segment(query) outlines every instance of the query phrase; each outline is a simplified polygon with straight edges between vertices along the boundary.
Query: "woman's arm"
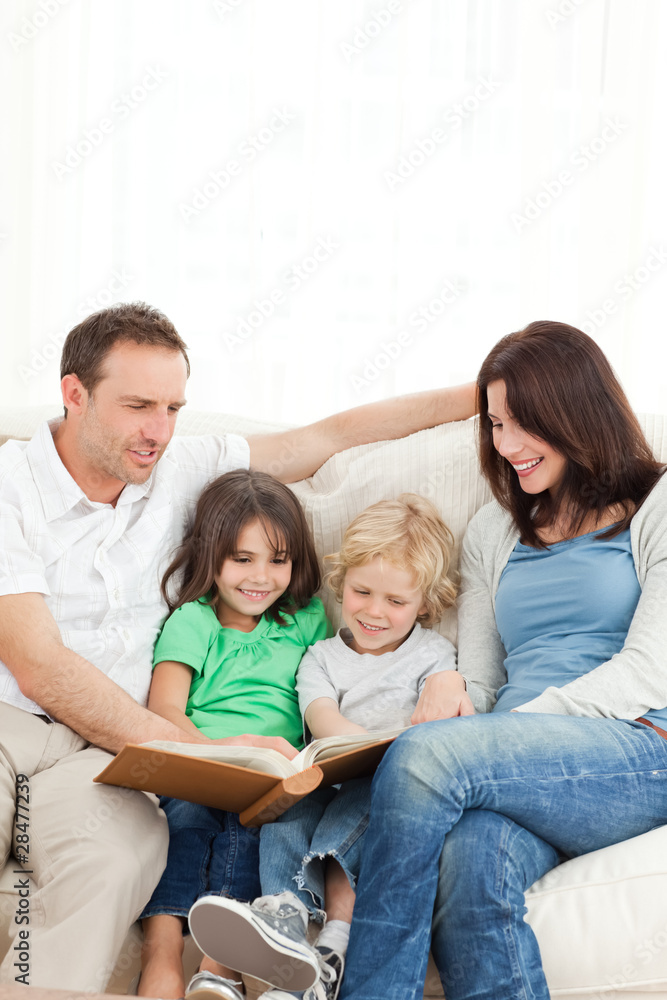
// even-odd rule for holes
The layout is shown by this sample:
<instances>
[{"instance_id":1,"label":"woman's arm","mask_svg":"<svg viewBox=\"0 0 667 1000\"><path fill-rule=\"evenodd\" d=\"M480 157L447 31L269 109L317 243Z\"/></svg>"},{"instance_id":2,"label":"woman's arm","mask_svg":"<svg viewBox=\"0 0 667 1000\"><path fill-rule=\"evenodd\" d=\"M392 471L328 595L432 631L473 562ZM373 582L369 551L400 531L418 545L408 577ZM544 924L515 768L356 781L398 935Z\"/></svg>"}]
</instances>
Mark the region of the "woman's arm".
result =
<instances>
[{"instance_id":1,"label":"woman's arm","mask_svg":"<svg viewBox=\"0 0 667 1000\"><path fill-rule=\"evenodd\" d=\"M458 671L466 681L468 695L477 712L489 712L494 707L498 690L508 680L504 665L506 653L497 630L491 589L500 539L507 535L507 519L495 503L482 508L469 523L462 545L460 572L461 584L457 603L458 625Z\"/></svg>"},{"instance_id":2,"label":"woman's arm","mask_svg":"<svg viewBox=\"0 0 667 1000\"><path fill-rule=\"evenodd\" d=\"M304 715L305 722L314 738L342 735L350 733L365 733L368 731L363 727L352 722L346 718L340 713L337 702L333 698L321 697L316 699L307 706Z\"/></svg>"}]
</instances>

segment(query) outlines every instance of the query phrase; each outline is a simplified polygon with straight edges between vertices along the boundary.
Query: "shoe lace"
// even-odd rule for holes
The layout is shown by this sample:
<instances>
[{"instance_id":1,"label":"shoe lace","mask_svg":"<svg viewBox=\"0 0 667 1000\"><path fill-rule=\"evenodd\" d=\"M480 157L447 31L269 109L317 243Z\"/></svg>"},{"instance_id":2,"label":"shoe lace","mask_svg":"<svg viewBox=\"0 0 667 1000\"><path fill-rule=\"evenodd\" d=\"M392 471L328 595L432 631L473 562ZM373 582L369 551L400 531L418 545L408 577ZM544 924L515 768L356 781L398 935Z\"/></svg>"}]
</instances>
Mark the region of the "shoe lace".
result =
<instances>
[{"instance_id":1,"label":"shoe lace","mask_svg":"<svg viewBox=\"0 0 667 1000\"><path fill-rule=\"evenodd\" d=\"M315 948L317 956L320 974L319 977L320 982L330 984L335 983L342 974L343 966L343 959L338 953L332 950L328 951L323 951Z\"/></svg>"}]
</instances>

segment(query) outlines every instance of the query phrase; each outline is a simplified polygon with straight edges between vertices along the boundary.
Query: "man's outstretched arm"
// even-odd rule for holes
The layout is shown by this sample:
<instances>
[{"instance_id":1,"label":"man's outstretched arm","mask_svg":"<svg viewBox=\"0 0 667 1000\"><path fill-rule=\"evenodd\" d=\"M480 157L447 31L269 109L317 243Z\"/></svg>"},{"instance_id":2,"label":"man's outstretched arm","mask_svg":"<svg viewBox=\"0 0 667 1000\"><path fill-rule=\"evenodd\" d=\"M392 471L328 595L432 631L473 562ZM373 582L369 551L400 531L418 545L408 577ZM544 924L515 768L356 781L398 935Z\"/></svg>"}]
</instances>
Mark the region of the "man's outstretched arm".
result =
<instances>
[{"instance_id":1,"label":"man's outstretched arm","mask_svg":"<svg viewBox=\"0 0 667 1000\"><path fill-rule=\"evenodd\" d=\"M89 742L115 753L128 742L139 743L155 739L197 743L197 735L186 731L143 707L94 665L64 645L57 625L41 595L36 593L0 596L0 658L12 671L23 694L41 707L44 712L68 726ZM271 747L292 757L296 752L285 740L254 736L240 736L214 742ZM210 744L210 740L200 734L200 742Z\"/></svg>"},{"instance_id":2,"label":"man's outstretched arm","mask_svg":"<svg viewBox=\"0 0 667 1000\"><path fill-rule=\"evenodd\" d=\"M414 394L363 405L323 419L307 426L275 434L249 437L251 467L272 473L284 482L294 482L310 476L333 454L351 447L376 441L396 439L439 424L470 418L476 411L476 390L474 383Z\"/></svg>"}]
</instances>

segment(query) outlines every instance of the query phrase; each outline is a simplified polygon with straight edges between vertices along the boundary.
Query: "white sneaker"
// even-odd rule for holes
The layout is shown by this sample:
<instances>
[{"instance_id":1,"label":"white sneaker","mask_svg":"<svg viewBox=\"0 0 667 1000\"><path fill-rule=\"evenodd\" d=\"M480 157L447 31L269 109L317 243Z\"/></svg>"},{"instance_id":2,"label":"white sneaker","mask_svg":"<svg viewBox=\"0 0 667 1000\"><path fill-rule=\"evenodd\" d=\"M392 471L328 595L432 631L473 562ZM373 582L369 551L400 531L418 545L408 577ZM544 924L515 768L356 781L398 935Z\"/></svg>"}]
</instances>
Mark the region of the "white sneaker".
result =
<instances>
[{"instance_id":1,"label":"white sneaker","mask_svg":"<svg viewBox=\"0 0 667 1000\"><path fill-rule=\"evenodd\" d=\"M206 896L195 902L189 913L189 925L194 941L205 954L221 964L252 976L281 989L306 990L318 981L320 970L320 957L307 941L308 911L292 892L285 892L277 895L261 897L252 904L248 904L218 896Z\"/></svg>"},{"instance_id":2,"label":"white sneaker","mask_svg":"<svg viewBox=\"0 0 667 1000\"><path fill-rule=\"evenodd\" d=\"M301 1000L337 1000L340 990L344 965L344 956L330 949L315 947L319 954L320 968L320 978L310 987L303 992L289 993L279 989L272 989L262 994L259 1000Z\"/></svg>"},{"instance_id":3,"label":"white sneaker","mask_svg":"<svg viewBox=\"0 0 667 1000\"><path fill-rule=\"evenodd\" d=\"M293 993L287 993L277 988L273 988L268 991L262 993L258 1000L294 1000L294 998L300 998L304 996L303 992Z\"/></svg>"},{"instance_id":4,"label":"white sneaker","mask_svg":"<svg viewBox=\"0 0 667 1000\"><path fill-rule=\"evenodd\" d=\"M186 988L185 993L185 1000L244 1000L244 994L238 990L237 986L244 988L242 983L227 979L207 971L195 973Z\"/></svg>"},{"instance_id":5,"label":"white sneaker","mask_svg":"<svg viewBox=\"0 0 667 1000\"><path fill-rule=\"evenodd\" d=\"M316 945L315 950L319 957L320 969L320 978L303 993L303 1000L337 1000L340 990L344 966L344 956L334 950Z\"/></svg>"}]
</instances>

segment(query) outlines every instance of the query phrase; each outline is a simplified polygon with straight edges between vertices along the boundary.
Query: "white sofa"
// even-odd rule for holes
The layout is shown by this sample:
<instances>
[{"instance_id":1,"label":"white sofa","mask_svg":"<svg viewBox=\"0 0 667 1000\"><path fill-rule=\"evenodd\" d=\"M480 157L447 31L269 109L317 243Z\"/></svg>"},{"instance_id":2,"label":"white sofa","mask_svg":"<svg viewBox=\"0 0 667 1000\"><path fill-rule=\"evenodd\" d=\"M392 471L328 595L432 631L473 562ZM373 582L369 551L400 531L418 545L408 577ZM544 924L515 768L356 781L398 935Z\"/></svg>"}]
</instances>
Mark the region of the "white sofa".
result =
<instances>
[{"instance_id":1,"label":"white sofa","mask_svg":"<svg viewBox=\"0 0 667 1000\"><path fill-rule=\"evenodd\" d=\"M632 840L565 863L535 884L529 892L529 921L536 931L552 996L591 1000L620 997L624 1000L646 1000L648 993L667 998L667 826ZM407 491L416 491L435 500L459 544L470 516L490 497L479 473L476 458L473 421L430 429L403 440L360 447L333 457L313 478L294 487L306 510L320 555L336 550L347 522L369 503ZM185 411L179 419L179 434L233 431L247 434L273 429L242 418ZM0 408L0 444L6 437L29 438L41 419L58 413L58 407L38 407L20 411ZM140 945L136 926L128 937L109 989L121 993L137 966ZM7 947L7 933L16 907L11 866L0 874L0 956ZM667 462L667 417L642 417L642 424L658 458ZM427 995L441 995L437 977L431 971L427 981ZM338 608L330 594L323 595L334 624L339 620ZM455 638L455 620L450 615L439 628L451 638Z\"/></svg>"}]
</instances>

